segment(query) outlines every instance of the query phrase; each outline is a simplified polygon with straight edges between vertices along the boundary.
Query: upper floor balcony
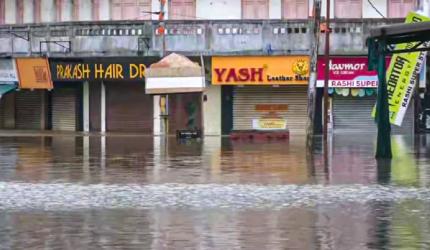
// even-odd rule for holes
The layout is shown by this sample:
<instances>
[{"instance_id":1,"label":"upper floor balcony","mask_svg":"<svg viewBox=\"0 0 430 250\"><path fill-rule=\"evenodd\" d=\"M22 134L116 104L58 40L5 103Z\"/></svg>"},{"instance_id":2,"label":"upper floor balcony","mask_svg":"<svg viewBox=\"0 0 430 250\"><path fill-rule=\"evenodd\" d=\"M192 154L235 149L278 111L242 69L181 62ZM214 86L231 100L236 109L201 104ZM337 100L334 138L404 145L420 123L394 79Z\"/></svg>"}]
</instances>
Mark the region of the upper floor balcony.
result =
<instances>
[{"instance_id":1,"label":"upper floor balcony","mask_svg":"<svg viewBox=\"0 0 430 250\"><path fill-rule=\"evenodd\" d=\"M184 20L178 21L170 20L165 22L165 37L158 33L159 22L155 21L111 21L54 23L31 25L0 25L0 56L35 56L44 55L52 57L133 56L159 56L164 48L165 52L176 52L188 55L232 55L237 54L246 55L309 54L313 36L312 21L308 20ZM371 28L388 22L381 19L333 19L331 26L331 53L335 55L350 54L367 54L365 42ZM324 37L321 33L320 40L320 48L324 47ZM389 23L402 22L402 19L389 19Z\"/></svg>"}]
</instances>

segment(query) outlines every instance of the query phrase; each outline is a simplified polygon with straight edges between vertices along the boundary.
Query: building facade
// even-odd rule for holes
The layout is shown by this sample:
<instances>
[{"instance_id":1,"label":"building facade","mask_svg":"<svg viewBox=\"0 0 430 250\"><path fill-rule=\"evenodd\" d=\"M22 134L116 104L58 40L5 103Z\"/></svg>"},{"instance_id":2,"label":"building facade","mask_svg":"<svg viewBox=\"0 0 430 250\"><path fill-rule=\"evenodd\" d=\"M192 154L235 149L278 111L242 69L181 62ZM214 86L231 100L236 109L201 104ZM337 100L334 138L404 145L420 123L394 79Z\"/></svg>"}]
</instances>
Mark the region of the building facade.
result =
<instances>
[{"instance_id":1,"label":"building facade","mask_svg":"<svg viewBox=\"0 0 430 250\"><path fill-rule=\"evenodd\" d=\"M165 104L169 112L169 131L184 129L191 123L206 135L216 135L227 134L233 130L254 129L266 123L260 119L277 119L276 126L288 128L299 133L304 132L307 104L308 71L293 75L294 81L285 81L288 68L272 77L284 77L285 80L266 82L268 78L251 80L251 73L240 72L240 60L250 69L258 63L264 68L272 64L268 58L279 57L287 60L298 57L309 65L312 45L314 2L310 0L166 0L164 23L159 23L160 0L1 0L0 5L0 55L3 59L18 58L47 58L53 86L37 89L20 87L21 83L15 81L18 91L9 91L0 99L1 129L43 129L81 131L163 133L160 103L164 100L161 95L146 95L144 74L139 76L140 67L145 69L165 55L174 52L184 55L203 66L206 78L206 87L201 93L175 94L169 95ZM370 28L381 24L402 22L406 14L413 9L428 12L427 3L411 0L333 0L331 6L332 29L331 40L331 54L337 57L350 57L365 56L367 52L365 41ZM218 82L214 81L214 65L220 62L230 69L235 65L237 70ZM321 109L321 89L317 89L317 114ZM88 74L103 71L98 78L84 74L88 66ZM319 46L323 49L324 39L321 34ZM340 103L333 97L334 110ZM157 28L164 24L164 36ZM325 10L325 0L321 8Z\"/></svg>"}]
</instances>

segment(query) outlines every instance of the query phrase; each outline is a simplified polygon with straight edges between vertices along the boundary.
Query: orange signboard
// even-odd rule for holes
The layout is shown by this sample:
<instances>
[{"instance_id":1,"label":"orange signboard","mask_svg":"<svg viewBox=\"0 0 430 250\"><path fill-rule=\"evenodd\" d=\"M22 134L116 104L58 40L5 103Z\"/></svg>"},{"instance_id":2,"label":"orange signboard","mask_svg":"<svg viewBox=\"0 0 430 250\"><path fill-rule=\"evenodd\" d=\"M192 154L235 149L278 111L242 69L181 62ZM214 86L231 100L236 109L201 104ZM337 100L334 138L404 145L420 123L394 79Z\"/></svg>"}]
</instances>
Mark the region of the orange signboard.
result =
<instances>
[{"instance_id":1,"label":"orange signboard","mask_svg":"<svg viewBox=\"0 0 430 250\"><path fill-rule=\"evenodd\" d=\"M53 89L53 84L51 78L48 60L45 58L17 58L16 61L19 78L19 88L24 89Z\"/></svg>"},{"instance_id":2,"label":"orange signboard","mask_svg":"<svg viewBox=\"0 0 430 250\"><path fill-rule=\"evenodd\" d=\"M212 84L215 85L304 85L308 84L309 78L309 65L310 61L309 56L237 56L227 57L212 57Z\"/></svg>"}]
</instances>

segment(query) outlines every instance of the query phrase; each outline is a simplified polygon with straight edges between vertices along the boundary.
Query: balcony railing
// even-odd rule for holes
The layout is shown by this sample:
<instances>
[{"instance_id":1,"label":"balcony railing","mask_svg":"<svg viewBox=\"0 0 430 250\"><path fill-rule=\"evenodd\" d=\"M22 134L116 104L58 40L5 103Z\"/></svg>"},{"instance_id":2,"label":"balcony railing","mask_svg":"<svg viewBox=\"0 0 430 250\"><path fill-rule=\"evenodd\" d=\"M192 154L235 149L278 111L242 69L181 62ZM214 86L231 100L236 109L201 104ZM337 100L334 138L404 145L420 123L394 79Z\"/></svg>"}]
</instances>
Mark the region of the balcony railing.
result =
<instances>
[{"instance_id":1,"label":"balcony railing","mask_svg":"<svg viewBox=\"0 0 430 250\"><path fill-rule=\"evenodd\" d=\"M163 47L163 37L157 32L158 22L150 21L108 21L104 22L81 22L57 23L38 25L20 25L0 26L0 56L35 56L42 55L64 57L119 56L159 56ZM191 21L166 21L165 46L166 52L177 52L188 55L232 55L237 54L246 55L309 54L312 36L311 22L306 20L193 20ZM366 53L365 41L371 27L387 23L380 19L354 19L352 20L336 20L332 21L331 49L333 54L361 54ZM398 19L393 19L388 22L402 22ZM324 46L324 40L322 35L320 46Z\"/></svg>"}]
</instances>

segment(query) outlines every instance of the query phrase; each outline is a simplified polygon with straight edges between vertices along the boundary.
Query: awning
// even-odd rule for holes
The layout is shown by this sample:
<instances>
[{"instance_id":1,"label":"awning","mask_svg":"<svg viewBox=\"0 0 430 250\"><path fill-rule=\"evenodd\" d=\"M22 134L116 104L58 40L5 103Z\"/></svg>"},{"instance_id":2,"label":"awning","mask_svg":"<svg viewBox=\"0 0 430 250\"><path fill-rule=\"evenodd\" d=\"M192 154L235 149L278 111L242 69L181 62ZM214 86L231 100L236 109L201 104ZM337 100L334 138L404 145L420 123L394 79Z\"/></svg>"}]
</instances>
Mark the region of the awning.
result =
<instances>
[{"instance_id":1,"label":"awning","mask_svg":"<svg viewBox=\"0 0 430 250\"><path fill-rule=\"evenodd\" d=\"M146 94L162 94L175 93L198 92L202 92L205 87L205 81L204 72L201 66L184 56L173 53L158 62L159 63L152 64L146 72Z\"/></svg>"},{"instance_id":2,"label":"awning","mask_svg":"<svg viewBox=\"0 0 430 250\"><path fill-rule=\"evenodd\" d=\"M16 89L18 87L14 84L0 84L0 98L5 94L8 92L9 92Z\"/></svg>"}]
</instances>

